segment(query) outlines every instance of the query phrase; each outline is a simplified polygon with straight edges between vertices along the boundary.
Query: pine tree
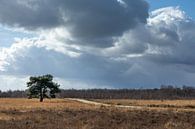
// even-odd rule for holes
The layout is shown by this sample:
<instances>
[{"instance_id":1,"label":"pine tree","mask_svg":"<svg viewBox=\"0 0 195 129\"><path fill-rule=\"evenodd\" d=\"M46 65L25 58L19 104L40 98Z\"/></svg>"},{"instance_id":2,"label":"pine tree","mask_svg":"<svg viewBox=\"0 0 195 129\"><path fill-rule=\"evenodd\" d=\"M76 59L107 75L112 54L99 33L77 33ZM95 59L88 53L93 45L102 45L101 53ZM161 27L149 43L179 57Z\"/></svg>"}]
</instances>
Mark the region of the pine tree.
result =
<instances>
[{"instance_id":1,"label":"pine tree","mask_svg":"<svg viewBox=\"0 0 195 129\"><path fill-rule=\"evenodd\" d=\"M28 92L28 97L31 98L39 98L41 103L42 101L43 103L43 99L46 98L53 98L57 97L54 95L59 92L60 92L60 88L59 90L60 85L54 82L53 81L53 76L49 74L41 76L34 76L29 78L29 80L31 81L27 82Z\"/></svg>"}]
</instances>

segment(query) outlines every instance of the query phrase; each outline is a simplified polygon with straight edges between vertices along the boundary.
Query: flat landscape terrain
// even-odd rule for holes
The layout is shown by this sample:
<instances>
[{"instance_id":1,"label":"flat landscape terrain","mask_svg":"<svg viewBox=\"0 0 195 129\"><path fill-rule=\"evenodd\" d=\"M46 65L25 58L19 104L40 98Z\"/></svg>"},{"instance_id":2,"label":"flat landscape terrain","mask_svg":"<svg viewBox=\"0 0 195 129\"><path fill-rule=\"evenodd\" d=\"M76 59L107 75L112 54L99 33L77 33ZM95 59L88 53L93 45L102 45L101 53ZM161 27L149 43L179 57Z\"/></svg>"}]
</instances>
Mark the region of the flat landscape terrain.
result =
<instances>
[{"instance_id":1,"label":"flat landscape terrain","mask_svg":"<svg viewBox=\"0 0 195 129\"><path fill-rule=\"evenodd\" d=\"M195 100L138 100L122 99L114 99L108 100L110 99L105 100L99 99L95 99L97 100L91 100L93 101L102 103L112 105L116 105L121 106L119 105L128 106L135 106L145 108L166 110L166 109L170 109L181 110L181 111L186 110L190 110L195 111Z\"/></svg>"},{"instance_id":2,"label":"flat landscape terrain","mask_svg":"<svg viewBox=\"0 0 195 129\"><path fill-rule=\"evenodd\" d=\"M77 99L63 99L45 100L42 104L36 99L0 99L0 129L195 129L195 100L176 100L172 101L136 100L98 100L88 101ZM106 103L108 104L101 104Z\"/></svg>"}]
</instances>

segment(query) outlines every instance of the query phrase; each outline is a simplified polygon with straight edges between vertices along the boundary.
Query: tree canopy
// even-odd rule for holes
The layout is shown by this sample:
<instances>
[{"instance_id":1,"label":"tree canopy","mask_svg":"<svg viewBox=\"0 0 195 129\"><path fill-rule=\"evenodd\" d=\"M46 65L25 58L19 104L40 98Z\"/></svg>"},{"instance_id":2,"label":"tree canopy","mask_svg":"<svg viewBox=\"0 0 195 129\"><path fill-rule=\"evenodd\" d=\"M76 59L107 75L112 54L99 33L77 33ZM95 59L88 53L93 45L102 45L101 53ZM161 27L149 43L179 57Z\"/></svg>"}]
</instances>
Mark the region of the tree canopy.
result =
<instances>
[{"instance_id":1,"label":"tree canopy","mask_svg":"<svg viewBox=\"0 0 195 129\"><path fill-rule=\"evenodd\" d=\"M40 102L43 102L43 99L46 98L55 98L56 96L55 94L61 91L60 90L59 87L61 86L57 83L53 82L53 76L49 74L41 76L32 76L28 79L31 81L27 82L28 92L28 97L31 98L40 98Z\"/></svg>"}]
</instances>

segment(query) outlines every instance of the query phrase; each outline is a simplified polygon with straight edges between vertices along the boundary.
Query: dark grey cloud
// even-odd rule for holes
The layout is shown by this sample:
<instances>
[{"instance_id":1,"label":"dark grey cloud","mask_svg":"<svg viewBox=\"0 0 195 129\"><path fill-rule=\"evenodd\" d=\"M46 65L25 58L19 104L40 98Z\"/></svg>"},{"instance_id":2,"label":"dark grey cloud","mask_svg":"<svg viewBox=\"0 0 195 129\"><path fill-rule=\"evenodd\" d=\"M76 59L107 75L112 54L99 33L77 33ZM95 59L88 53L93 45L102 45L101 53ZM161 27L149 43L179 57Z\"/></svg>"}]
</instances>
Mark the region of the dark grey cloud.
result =
<instances>
[{"instance_id":1,"label":"dark grey cloud","mask_svg":"<svg viewBox=\"0 0 195 129\"><path fill-rule=\"evenodd\" d=\"M0 73L6 75L6 74L15 76L19 75L23 75L24 77L32 75L36 75L45 74L49 73L54 75L56 77L66 80L78 80L81 82L87 83L92 85L92 87L94 83L97 87L100 86L108 86L118 88L133 88L148 87L148 88L160 86L162 84L172 84L176 85L187 84L191 84L195 81L189 81L187 76L191 75L179 66L173 65L165 65L161 63L157 64L156 62L150 61L146 59L141 57L137 58L131 58L125 61L116 61L105 57L92 55L88 54L85 54L80 57L76 59L70 57L54 51L49 51L43 48L31 47L24 50L27 52L25 56L21 55L22 56L17 55L11 65L7 67L8 71ZM74 84L71 86L74 87Z\"/></svg>"},{"instance_id":2,"label":"dark grey cloud","mask_svg":"<svg viewBox=\"0 0 195 129\"><path fill-rule=\"evenodd\" d=\"M0 3L0 23L3 24L10 26L17 27L22 27L31 30L41 28L49 28L57 26L61 24L62 23L62 19L60 14L58 13L59 11L60 10L56 7L52 7L51 5L51 1L44 0L38 1L40 0L13 0L1 0Z\"/></svg>"},{"instance_id":3,"label":"dark grey cloud","mask_svg":"<svg viewBox=\"0 0 195 129\"><path fill-rule=\"evenodd\" d=\"M1 74L22 75L28 76L31 75L36 75L45 74L49 73L54 75L56 77L62 78L66 80L70 79L71 80L80 80L84 82L88 82L99 86L104 85L112 86L115 82L117 86L122 80L122 74L131 66L121 62L116 62L105 57L101 56L97 56L89 54L84 54L80 57L76 59L72 58L61 53L50 50L49 51L44 48L39 48L35 46L31 46L33 47L26 48L23 52L23 54L19 54L15 52L14 60L11 61L11 65L6 66L7 71L5 72L1 72Z\"/></svg>"},{"instance_id":4,"label":"dark grey cloud","mask_svg":"<svg viewBox=\"0 0 195 129\"><path fill-rule=\"evenodd\" d=\"M115 56L126 55L126 56L134 54L141 54L145 53L145 52L148 48L148 44L150 35L150 31L145 26L145 24L140 24L135 27L135 28L130 30L123 34L123 36L119 37L114 44L114 46L110 47L105 50L105 54L108 55Z\"/></svg>"},{"instance_id":5,"label":"dark grey cloud","mask_svg":"<svg viewBox=\"0 0 195 129\"><path fill-rule=\"evenodd\" d=\"M124 31L130 29L128 28L134 27L137 23L141 22L142 23L146 23L146 19L148 16L148 7L146 3L146 2L139 0L131 0L125 1L127 5L126 7L121 6L119 2L116 0L102 0L96 1L86 0L82 1L76 0L78 1L67 0L64 4L62 8L63 8L68 11L67 15L68 19L66 23L70 25L70 30L72 31L74 35L78 37L95 38L99 37L116 36L121 35Z\"/></svg>"},{"instance_id":6,"label":"dark grey cloud","mask_svg":"<svg viewBox=\"0 0 195 129\"><path fill-rule=\"evenodd\" d=\"M125 6L122 6L119 1L115 0L78 0L16 0L0 0L0 23L5 24L11 26L15 26L22 27L29 30L48 29L63 26L68 30L75 39L74 43L81 44L91 44L92 46L107 47L112 45L113 41L113 37L121 36L123 33L131 28L133 28L139 23L145 23L148 16L148 5L145 1L141 0L124 0Z\"/></svg>"},{"instance_id":7,"label":"dark grey cloud","mask_svg":"<svg viewBox=\"0 0 195 129\"><path fill-rule=\"evenodd\" d=\"M105 34L101 35L97 33L97 37L84 35L80 36L75 31L79 28L77 23L66 23L70 25L69 31L78 36L69 44L63 42L63 40L59 40L55 34L49 37L50 34L46 33L45 39L39 39L33 42L29 40L14 44L2 54L9 55L2 59L5 66L0 64L0 65L5 71L0 73L4 75L8 74L27 75L32 75L50 73L57 77L67 80L78 80L82 82L104 86L123 87L137 87L135 88L144 87L156 87L162 84L184 85L182 84L191 85L195 83L194 77L195 75L195 51L194 53L195 47L195 21L189 18L178 8L169 7L169 8L160 9L151 14L146 24L143 22L139 21L137 26L131 27L120 36L117 34L111 33L112 36ZM103 43L106 39L110 40L113 35L115 38L113 42L113 46L102 48L96 45L82 45L82 42L86 40L90 41L100 39ZM80 5L72 5L70 1L66 1L71 4L71 9L76 10L76 11L69 10L72 12L71 16L77 12L82 12L83 7L87 8L87 6L83 5L82 9L79 9ZM82 55L73 57L71 52L77 52ZM125 5L119 4L120 8L124 9ZM78 43L78 39L82 39L79 45ZM64 32L59 31L59 32L62 36ZM70 46L75 43L77 46ZM89 15L84 13L84 17ZM65 5L57 5L60 6L65 7ZM128 4L129 1L124 1Z\"/></svg>"},{"instance_id":8,"label":"dark grey cloud","mask_svg":"<svg viewBox=\"0 0 195 129\"><path fill-rule=\"evenodd\" d=\"M190 67L194 65L195 65L194 48L195 50L195 36L192 35L195 31L195 21L189 18L178 8L166 8L164 11L160 12L157 16L153 17L153 21L152 25L147 28L150 30L151 34L150 33L151 37L148 41L151 48L155 52L147 54L146 53L146 58L159 64L170 65L176 65L182 67L186 67L186 66ZM175 16L172 15L175 14Z\"/></svg>"}]
</instances>

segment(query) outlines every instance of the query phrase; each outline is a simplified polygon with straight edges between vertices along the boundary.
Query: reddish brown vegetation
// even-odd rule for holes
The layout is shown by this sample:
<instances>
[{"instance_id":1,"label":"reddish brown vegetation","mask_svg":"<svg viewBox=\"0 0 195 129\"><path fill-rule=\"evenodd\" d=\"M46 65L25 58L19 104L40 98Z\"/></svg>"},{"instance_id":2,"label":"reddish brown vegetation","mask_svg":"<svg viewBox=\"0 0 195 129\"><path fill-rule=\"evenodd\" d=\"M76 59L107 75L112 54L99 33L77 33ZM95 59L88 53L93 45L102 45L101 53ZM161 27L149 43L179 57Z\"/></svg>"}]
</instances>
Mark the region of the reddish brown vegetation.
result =
<instances>
[{"instance_id":1,"label":"reddish brown vegetation","mask_svg":"<svg viewBox=\"0 0 195 129\"><path fill-rule=\"evenodd\" d=\"M195 111L179 111L171 109L161 110L139 109L127 109L108 107L88 105L77 102L61 100L47 100L41 104L36 100L14 99L1 99L0 102L1 103L0 110L0 129L195 129Z\"/></svg>"}]
</instances>

